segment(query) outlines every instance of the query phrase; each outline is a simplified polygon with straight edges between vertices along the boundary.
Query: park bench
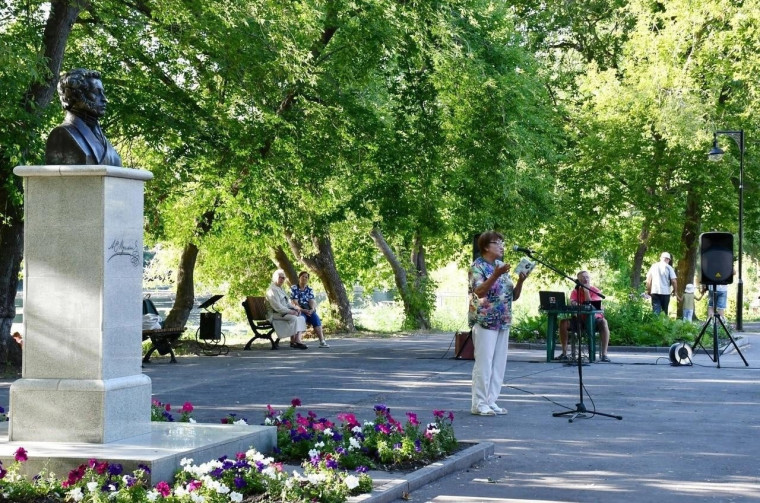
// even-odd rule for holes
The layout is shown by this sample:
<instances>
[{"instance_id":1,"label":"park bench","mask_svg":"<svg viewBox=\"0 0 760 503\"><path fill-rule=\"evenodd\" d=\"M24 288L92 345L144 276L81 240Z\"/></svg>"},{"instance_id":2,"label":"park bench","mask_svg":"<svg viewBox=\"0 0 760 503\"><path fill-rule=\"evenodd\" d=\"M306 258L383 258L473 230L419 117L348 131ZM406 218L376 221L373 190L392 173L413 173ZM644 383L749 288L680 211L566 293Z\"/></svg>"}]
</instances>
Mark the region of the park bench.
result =
<instances>
[{"instance_id":1,"label":"park bench","mask_svg":"<svg viewBox=\"0 0 760 503\"><path fill-rule=\"evenodd\" d=\"M274 328L271 323L267 318L267 312L264 297L260 297L248 296L242 303L247 318L254 335L245 345L244 350L250 350L253 341L260 338L269 340L272 346L272 350L278 349L279 339L274 337Z\"/></svg>"},{"instance_id":2,"label":"park bench","mask_svg":"<svg viewBox=\"0 0 760 503\"><path fill-rule=\"evenodd\" d=\"M142 360L145 363L150 363L150 357L156 351L162 356L170 353L170 363L177 363L173 349L174 345L185 330L185 326L180 328L162 328L142 331L142 341L151 340L151 345ZM153 303L148 297L143 300L143 315L148 314L153 314L158 315L158 312Z\"/></svg>"}]
</instances>

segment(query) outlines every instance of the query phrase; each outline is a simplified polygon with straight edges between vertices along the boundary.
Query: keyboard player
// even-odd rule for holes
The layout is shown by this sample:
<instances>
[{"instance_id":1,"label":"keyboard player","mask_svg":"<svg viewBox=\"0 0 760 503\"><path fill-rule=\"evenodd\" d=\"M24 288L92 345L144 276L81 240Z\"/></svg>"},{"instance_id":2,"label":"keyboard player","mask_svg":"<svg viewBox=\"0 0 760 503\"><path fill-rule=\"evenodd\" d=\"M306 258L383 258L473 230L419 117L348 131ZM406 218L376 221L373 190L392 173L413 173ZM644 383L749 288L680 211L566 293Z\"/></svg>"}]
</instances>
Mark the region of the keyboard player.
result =
<instances>
[{"instance_id":1,"label":"keyboard player","mask_svg":"<svg viewBox=\"0 0 760 503\"><path fill-rule=\"evenodd\" d=\"M570 305L577 305L579 302L579 290L580 292L580 304L592 303L601 306L602 298L598 295L602 292L596 287L591 285L591 277L589 272L584 270L579 272L577 275L578 282L590 289L582 288L577 288L572 291L570 297ZM555 359L558 361L567 361L568 333L569 329L576 330L584 328L583 319L581 327L577 327L577 320L575 315L570 319L564 319L560 321L559 328L560 341L562 352L560 356ZM607 321L604 317L604 313L595 313L596 330L599 332L601 340L600 357L599 362L611 362L607 354L609 339L609 329Z\"/></svg>"}]
</instances>

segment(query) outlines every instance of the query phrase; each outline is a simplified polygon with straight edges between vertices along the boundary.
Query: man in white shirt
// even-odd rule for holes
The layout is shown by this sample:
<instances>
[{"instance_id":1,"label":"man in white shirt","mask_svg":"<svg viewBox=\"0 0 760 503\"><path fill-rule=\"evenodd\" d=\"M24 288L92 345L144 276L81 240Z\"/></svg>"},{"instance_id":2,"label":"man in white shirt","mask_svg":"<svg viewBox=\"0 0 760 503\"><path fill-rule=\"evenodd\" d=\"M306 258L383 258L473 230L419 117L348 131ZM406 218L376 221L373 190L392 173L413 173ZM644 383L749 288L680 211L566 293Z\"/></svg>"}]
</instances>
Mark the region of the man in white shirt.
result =
<instances>
[{"instance_id":1,"label":"man in white shirt","mask_svg":"<svg viewBox=\"0 0 760 503\"><path fill-rule=\"evenodd\" d=\"M646 277L647 292L651 297L653 313L656 315L663 311L667 316L670 297L675 296L680 300L677 296L677 277L675 271L671 265L672 258L668 252L663 252L660 256L660 261L652 265Z\"/></svg>"}]
</instances>

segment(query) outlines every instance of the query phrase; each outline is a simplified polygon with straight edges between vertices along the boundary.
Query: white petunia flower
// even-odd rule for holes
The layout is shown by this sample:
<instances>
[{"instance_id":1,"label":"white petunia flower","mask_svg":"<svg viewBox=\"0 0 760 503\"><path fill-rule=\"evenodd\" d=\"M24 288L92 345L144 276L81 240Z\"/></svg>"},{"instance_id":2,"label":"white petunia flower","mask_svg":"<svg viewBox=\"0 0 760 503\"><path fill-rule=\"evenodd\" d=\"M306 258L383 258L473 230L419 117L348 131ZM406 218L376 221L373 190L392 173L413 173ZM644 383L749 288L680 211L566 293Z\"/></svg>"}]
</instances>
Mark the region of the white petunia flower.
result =
<instances>
[{"instance_id":1,"label":"white petunia flower","mask_svg":"<svg viewBox=\"0 0 760 503\"><path fill-rule=\"evenodd\" d=\"M234 422L235 425L246 425L248 424L245 419L242 419L242 418Z\"/></svg>"},{"instance_id":2,"label":"white petunia flower","mask_svg":"<svg viewBox=\"0 0 760 503\"><path fill-rule=\"evenodd\" d=\"M230 497L230 501L234 503L238 503L242 502L243 498L243 494L235 492L231 492L229 496Z\"/></svg>"},{"instance_id":3,"label":"white petunia flower","mask_svg":"<svg viewBox=\"0 0 760 503\"><path fill-rule=\"evenodd\" d=\"M153 502L157 501L159 494L156 490L151 490L146 493L146 497L149 502Z\"/></svg>"},{"instance_id":4,"label":"white petunia flower","mask_svg":"<svg viewBox=\"0 0 760 503\"><path fill-rule=\"evenodd\" d=\"M181 462L180 460L180 465L183 466L190 465L193 463L193 459L191 458L182 458Z\"/></svg>"},{"instance_id":5,"label":"white petunia flower","mask_svg":"<svg viewBox=\"0 0 760 503\"><path fill-rule=\"evenodd\" d=\"M359 478L353 475L348 475L344 480L344 482L348 488L349 490L353 490L354 488L358 487L359 483Z\"/></svg>"},{"instance_id":6,"label":"white petunia flower","mask_svg":"<svg viewBox=\"0 0 760 503\"><path fill-rule=\"evenodd\" d=\"M315 447L320 449L325 446L325 443L320 441L320 442L315 443L314 446Z\"/></svg>"},{"instance_id":7,"label":"white petunia flower","mask_svg":"<svg viewBox=\"0 0 760 503\"><path fill-rule=\"evenodd\" d=\"M261 471L262 475L263 475L271 479L276 479L277 477L277 472L273 466L268 466L268 467L264 469Z\"/></svg>"},{"instance_id":8,"label":"white petunia flower","mask_svg":"<svg viewBox=\"0 0 760 503\"><path fill-rule=\"evenodd\" d=\"M333 436L333 432L330 428L326 428L324 431L324 434L328 436Z\"/></svg>"},{"instance_id":9,"label":"white petunia flower","mask_svg":"<svg viewBox=\"0 0 760 503\"><path fill-rule=\"evenodd\" d=\"M86 484L87 489L92 493L98 490L99 485L98 482L92 481Z\"/></svg>"},{"instance_id":10,"label":"white petunia flower","mask_svg":"<svg viewBox=\"0 0 760 503\"><path fill-rule=\"evenodd\" d=\"M320 452L321 451L314 449L312 449L308 451L308 454L310 459L319 456Z\"/></svg>"},{"instance_id":11,"label":"white petunia flower","mask_svg":"<svg viewBox=\"0 0 760 503\"><path fill-rule=\"evenodd\" d=\"M73 490L67 493L67 497L71 499L75 502L79 502L83 500L84 496L83 492L82 492L81 488L78 487Z\"/></svg>"},{"instance_id":12,"label":"white petunia flower","mask_svg":"<svg viewBox=\"0 0 760 503\"><path fill-rule=\"evenodd\" d=\"M255 462L257 461L261 461L264 459L264 455L256 450L257 449L249 449L246 453L246 458L247 458Z\"/></svg>"},{"instance_id":13,"label":"white petunia flower","mask_svg":"<svg viewBox=\"0 0 760 503\"><path fill-rule=\"evenodd\" d=\"M308 474L307 478L310 484L315 485L319 485L325 481L326 479L326 474L322 473L312 473Z\"/></svg>"}]
</instances>

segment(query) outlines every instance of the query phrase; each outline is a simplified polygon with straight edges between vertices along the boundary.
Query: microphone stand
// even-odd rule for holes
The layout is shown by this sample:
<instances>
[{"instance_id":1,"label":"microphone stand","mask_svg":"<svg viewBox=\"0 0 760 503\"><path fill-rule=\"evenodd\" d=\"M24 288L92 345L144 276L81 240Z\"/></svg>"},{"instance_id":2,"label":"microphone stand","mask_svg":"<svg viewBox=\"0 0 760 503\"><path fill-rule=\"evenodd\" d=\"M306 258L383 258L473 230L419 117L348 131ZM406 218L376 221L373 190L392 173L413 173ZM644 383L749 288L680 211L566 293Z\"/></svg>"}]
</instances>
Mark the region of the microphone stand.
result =
<instances>
[{"instance_id":1,"label":"microphone stand","mask_svg":"<svg viewBox=\"0 0 760 503\"><path fill-rule=\"evenodd\" d=\"M590 288L584 285L577 280L572 278L545 261L533 255L532 250L523 250L530 258L550 269L560 276L574 283L577 292L576 313L576 333L578 349L578 355L577 362L579 381L579 403L576 404L576 408L568 411L553 413L553 417L559 417L570 416L569 422L573 422L576 417L587 418L589 412L585 406L583 399L583 393L584 389L582 371L581 342L581 320L582 306L580 300L581 289L585 289L591 292ZM622 416L599 412L594 410L589 413L622 420ZM596 294L603 299L606 297L600 293ZM547 337L553 337L555 334L547 334ZM594 320L588 320L589 324ZM593 313L589 313L589 317Z\"/></svg>"}]
</instances>

